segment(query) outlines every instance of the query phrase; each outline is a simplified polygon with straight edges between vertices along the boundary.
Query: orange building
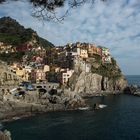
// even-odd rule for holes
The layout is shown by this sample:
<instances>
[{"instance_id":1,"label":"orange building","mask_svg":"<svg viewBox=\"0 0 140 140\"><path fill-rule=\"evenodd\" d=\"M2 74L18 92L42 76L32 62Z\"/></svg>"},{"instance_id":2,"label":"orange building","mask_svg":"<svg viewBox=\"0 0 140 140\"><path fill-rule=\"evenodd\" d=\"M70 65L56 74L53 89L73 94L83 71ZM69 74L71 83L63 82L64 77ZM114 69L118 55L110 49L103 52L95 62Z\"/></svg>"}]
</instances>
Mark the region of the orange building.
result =
<instances>
[{"instance_id":1,"label":"orange building","mask_svg":"<svg viewBox=\"0 0 140 140\"><path fill-rule=\"evenodd\" d=\"M101 56L102 55L102 51L100 47L99 49L96 45L92 44L89 44L88 49L88 53L91 54L96 54Z\"/></svg>"}]
</instances>

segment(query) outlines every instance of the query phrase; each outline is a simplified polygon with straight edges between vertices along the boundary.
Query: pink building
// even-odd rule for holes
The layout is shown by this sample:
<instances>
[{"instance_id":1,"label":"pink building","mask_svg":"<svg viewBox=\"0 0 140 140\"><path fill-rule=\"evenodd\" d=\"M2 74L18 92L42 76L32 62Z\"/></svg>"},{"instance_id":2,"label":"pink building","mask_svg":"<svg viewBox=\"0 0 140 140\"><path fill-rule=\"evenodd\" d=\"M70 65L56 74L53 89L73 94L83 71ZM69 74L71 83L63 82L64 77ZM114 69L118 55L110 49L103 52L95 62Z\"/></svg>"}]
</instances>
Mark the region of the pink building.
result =
<instances>
[{"instance_id":1,"label":"pink building","mask_svg":"<svg viewBox=\"0 0 140 140\"><path fill-rule=\"evenodd\" d=\"M44 71L42 70L44 69L34 69L36 70L32 70L31 75L31 80L34 82L39 82L47 80L46 79L46 75Z\"/></svg>"}]
</instances>

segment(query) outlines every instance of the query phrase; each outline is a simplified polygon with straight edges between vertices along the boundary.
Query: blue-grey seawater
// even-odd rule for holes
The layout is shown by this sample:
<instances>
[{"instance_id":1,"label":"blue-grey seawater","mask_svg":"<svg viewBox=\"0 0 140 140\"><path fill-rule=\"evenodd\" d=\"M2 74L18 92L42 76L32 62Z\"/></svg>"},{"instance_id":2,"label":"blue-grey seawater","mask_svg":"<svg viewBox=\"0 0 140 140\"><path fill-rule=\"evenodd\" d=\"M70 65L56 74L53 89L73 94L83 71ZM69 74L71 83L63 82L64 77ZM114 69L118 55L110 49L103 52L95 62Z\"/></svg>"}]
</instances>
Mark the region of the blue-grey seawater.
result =
<instances>
[{"instance_id":1,"label":"blue-grey seawater","mask_svg":"<svg viewBox=\"0 0 140 140\"><path fill-rule=\"evenodd\" d=\"M106 97L96 97L87 99L91 106L96 102L107 105L107 107L99 110L93 111L88 110L86 111L72 111L52 112L20 120L3 124L4 129L10 130L12 134L12 140L140 140L140 97L133 96L129 95L111 95ZM135 84L140 82L140 76L132 77L128 75L129 84Z\"/></svg>"}]
</instances>

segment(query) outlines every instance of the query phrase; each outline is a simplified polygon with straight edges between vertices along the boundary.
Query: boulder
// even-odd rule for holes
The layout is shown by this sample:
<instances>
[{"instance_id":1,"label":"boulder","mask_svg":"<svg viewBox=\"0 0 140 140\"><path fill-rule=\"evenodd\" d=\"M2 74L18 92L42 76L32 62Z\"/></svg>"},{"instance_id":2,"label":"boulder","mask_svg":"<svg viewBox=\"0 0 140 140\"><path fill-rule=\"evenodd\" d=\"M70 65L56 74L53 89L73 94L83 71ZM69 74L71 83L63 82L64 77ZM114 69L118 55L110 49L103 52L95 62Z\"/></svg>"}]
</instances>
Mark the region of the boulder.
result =
<instances>
[{"instance_id":1,"label":"boulder","mask_svg":"<svg viewBox=\"0 0 140 140\"><path fill-rule=\"evenodd\" d=\"M0 131L0 140L11 140L11 134L8 130L4 130L4 132Z\"/></svg>"}]
</instances>

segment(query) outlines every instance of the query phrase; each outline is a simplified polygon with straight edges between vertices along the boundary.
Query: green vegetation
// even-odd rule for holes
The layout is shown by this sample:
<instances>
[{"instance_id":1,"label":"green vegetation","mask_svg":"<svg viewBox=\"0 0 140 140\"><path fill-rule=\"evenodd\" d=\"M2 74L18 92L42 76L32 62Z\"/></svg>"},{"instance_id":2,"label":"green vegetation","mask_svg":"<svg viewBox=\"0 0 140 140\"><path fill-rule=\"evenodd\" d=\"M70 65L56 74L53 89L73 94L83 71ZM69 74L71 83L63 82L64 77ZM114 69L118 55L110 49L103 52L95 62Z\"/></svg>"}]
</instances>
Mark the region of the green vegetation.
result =
<instances>
[{"instance_id":1,"label":"green vegetation","mask_svg":"<svg viewBox=\"0 0 140 140\"><path fill-rule=\"evenodd\" d=\"M50 42L40 37L38 37L38 41L40 45L44 47L46 50L48 47L51 48L55 46Z\"/></svg>"},{"instance_id":2,"label":"green vegetation","mask_svg":"<svg viewBox=\"0 0 140 140\"><path fill-rule=\"evenodd\" d=\"M51 47L54 46L53 44L46 40L38 36L37 35L35 31L30 28L26 29L15 20L9 17L2 17L4 18L0 18L0 42L1 42L12 45L17 46L21 44L25 43L31 40L34 33L34 36L37 41L37 43L44 47L51 46Z\"/></svg>"},{"instance_id":3,"label":"green vegetation","mask_svg":"<svg viewBox=\"0 0 140 140\"><path fill-rule=\"evenodd\" d=\"M3 61L10 62L19 61L17 62L21 61L21 60L24 54L25 56L25 53L23 52L15 52L13 53L3 53L0 55L0 59Z\"/></svg>"},{"instance_id":4,"label":"green vegetation","mask_svg":"<svg viewBox=\"0 0 140 140\"><path fill-rule=\"evenodd\" d=\"M33 32L33 30L31 29L26 29L22 26L15 20L9 17L2 17L4 18L0 18L0 41L11 45L18 45L25 42L30 39Z\"/></svg>"},{"instance_id":5,"label":"green vegetation","mask_svg":"<svg viewBox=\"0 0 140 140\"><path fill-rule=\"evenodd\" d=\"M36 41L32 47L36 48L36 47L40 46L45 48L46 49L48 53L47 54L48 56L51 55L50 51L54 46L53 44L46 40L38 36L37 33L30 28L26 29L15 20L9 17L2 17L4 18L0 18L0 42L2 42L8 45L11 45L16 48L17 52L15 53L10 53L6 54L6 53L1 54L0 59L2 59L4 61L20 61L24 53L25 54L29 55L32 58L33 55L35 55L34 53L30 54L29 54L30 52L24 48L26 48L26 43L30 41ZM25 52L20 52L23 51Z\"/></svg>"},{"instance_id":6,"label":"green vegetation","mask_svg":"<svg viewBox=\"0 0 140 140\"><path fill-rule=\"evenodd\" d=\"M0 33L0 42L1 42L12 45L16 46L20 44L25 43L27 40L28 42L31 37L31 34L27 33L29 34L26 33L22 35L16 34L12 35L7 33Z\"/></svg>"},{"instance_id":7,"label":"green vegetation","mask_svg":"<svg viewBox=\"0 0 140 140\"><path fill-rule=\"evenodd\" d=\"M95 66L93 64L91 68L92 73L96 73L105 77L107 77L111 79L116 80L121 76L121 71L117 66L116 62L112 57L112 63L110 64L99 64L101 65L97 68L93 67Z\"/></svg>"}]
</instances>

